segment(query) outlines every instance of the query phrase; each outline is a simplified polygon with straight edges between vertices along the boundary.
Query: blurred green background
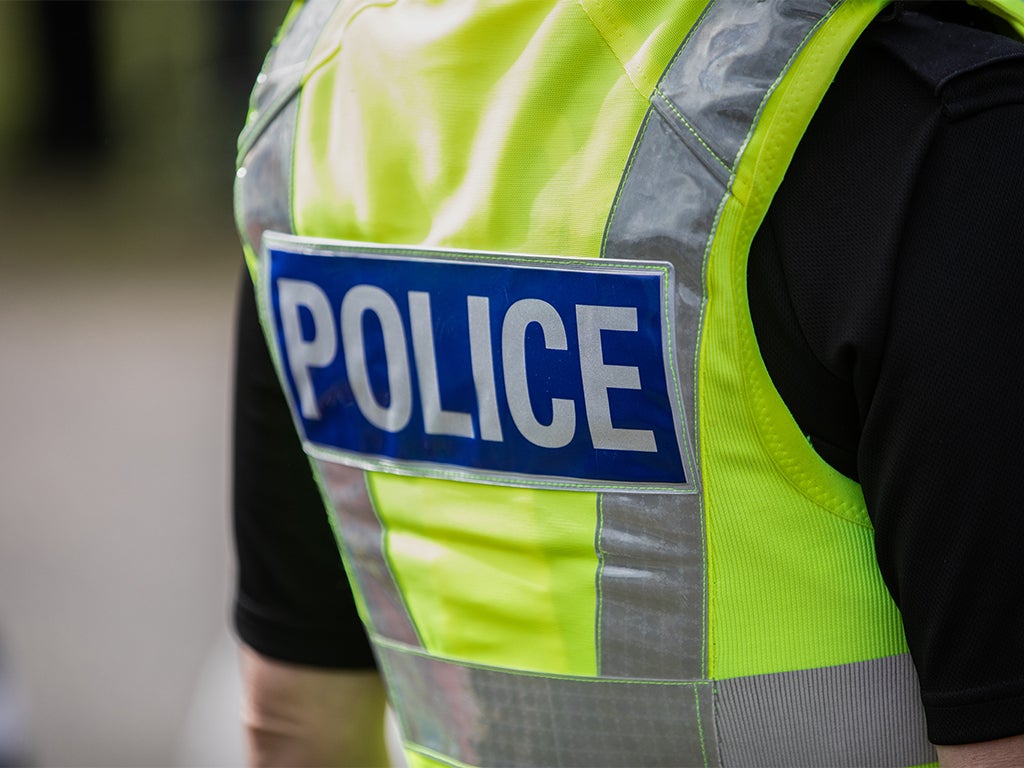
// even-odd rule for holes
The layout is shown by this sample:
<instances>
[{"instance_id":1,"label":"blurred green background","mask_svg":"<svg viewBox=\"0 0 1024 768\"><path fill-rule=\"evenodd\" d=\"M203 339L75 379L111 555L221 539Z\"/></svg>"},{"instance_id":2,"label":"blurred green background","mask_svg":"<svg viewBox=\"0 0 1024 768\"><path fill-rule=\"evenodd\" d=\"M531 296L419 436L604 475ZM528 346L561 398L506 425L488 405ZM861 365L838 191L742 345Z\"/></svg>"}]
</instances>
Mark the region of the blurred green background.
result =
<instances>
[{"instance_id":1,"label":"blurred green background","mask_svg":"<svg viewBox=\"0 0 1024 768\"><path fill-rule=\"evenodd\" d=\"M228 628L232 577L227 485L232 324L240 258L230 210L236 136L242 124L248 92L287 3L144 0L68 4L0 1L0 650L15 711L0 710L0 734L14 725L36 765L225 765L241 763L237 670Z\"/></svg>"}]
</instances>

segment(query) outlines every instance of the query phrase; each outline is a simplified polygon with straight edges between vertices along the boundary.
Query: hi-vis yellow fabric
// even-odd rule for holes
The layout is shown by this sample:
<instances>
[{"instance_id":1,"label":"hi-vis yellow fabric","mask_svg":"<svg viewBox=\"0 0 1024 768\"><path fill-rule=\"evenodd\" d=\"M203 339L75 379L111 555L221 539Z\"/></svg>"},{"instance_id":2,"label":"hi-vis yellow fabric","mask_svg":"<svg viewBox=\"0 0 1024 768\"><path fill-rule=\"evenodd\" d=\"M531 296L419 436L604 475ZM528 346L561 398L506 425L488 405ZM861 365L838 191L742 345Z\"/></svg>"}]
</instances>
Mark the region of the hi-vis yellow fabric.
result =
<instances>
[{"instance_id":1,"label":"hi-vis yellow fabric","mask_svg":"<svg viewBox=\"0 0 1024 768\"><path fill-rule=\"evenodd\" d=\"M593 541L597 514L593 494L484 486L447 481L423 481L375 472L369 480L377 510L385 522L386 547L392 568L426 648L447 657L528 670L594 676L596 669L594 634L596 556ZM489 523L479 524L484 515Z\"/></svg>"},{"instance_id":2,"label":"hi-vis yellow fabric","mask_svg":"<svg viewBox=\"0 0 1024 768\"><path fill-rule=\"evenodd\" d=\"M312 57L302 95L295 154L294 208L297 234L314 230L318 237L568 256L598 255L607 214L654 83L702 8L695 2L649 4L552 2L508 3L343 3L338 9ZM645 13L629 14L632 6L644 6Z\"/></svg>"}]
</instances>

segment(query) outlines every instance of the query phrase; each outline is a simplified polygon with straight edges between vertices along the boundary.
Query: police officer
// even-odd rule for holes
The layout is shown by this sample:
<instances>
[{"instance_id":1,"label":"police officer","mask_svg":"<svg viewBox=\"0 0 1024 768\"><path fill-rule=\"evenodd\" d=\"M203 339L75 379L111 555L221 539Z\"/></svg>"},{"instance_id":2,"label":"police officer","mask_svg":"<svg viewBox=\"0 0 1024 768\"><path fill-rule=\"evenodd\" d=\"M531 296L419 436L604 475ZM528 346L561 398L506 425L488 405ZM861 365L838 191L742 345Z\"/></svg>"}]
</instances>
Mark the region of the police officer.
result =
<instances>
[{"instance_id":1,"label":"police officer","mask_svg":"<svg viewBox=\"0 0 1024 768\"><path fill-rule=\"evenodd\" d=\"M1024 760L1024 675L1013 451L1024 417L1014 386L1024 362L1014 331L1020 329L1019 119L1024 113L1024 6L1014 0L990 3L992 13L955 6L892 11L882 2L667 2L642 6L585 0L528 4L311 4L294 9L258 83L240 149L236 205L254 291L242 294L236 430L236 520L241 568L236 620L243 640L255 763L381 759L375 724L384 698L351 614L360 612L399 720L410 764L916 765L941 760ZM353 607L336 563L339 551L356 596Z\"/></svg>"}]
</instances>

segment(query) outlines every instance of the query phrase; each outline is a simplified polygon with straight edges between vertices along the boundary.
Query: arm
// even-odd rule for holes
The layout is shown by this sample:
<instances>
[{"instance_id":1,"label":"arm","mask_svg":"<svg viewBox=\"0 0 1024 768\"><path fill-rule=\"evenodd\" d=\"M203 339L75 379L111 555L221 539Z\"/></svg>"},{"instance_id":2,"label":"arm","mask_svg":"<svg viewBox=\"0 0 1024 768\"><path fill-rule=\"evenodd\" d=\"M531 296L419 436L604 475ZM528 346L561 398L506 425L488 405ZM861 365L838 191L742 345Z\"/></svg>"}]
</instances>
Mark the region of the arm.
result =
<instances>
[{"instance_id":1,"label":"arm","mask_svg":"<svg viewBox=\"0 0 1024 768\"><path fill-rule=\"evenodd\" d=\"M246 694L243 717L248 743L250 766L388 766L383 730L386 697L380 678L375 670L329 670L283 663L264 656L244 645L241 654L242 673Z\"/></svg>"},{"instance_id":2,"label":"arm","mask_svg":"<svg viewBox=\"0 0 1024 768\"><path fill-rule=\"evenodd\" d=\"M939 761L942 768L1015 768L1024 764L1024 734L1002 739L972 744L944 746L937 746Z\"/></svg>"}]
</instances>

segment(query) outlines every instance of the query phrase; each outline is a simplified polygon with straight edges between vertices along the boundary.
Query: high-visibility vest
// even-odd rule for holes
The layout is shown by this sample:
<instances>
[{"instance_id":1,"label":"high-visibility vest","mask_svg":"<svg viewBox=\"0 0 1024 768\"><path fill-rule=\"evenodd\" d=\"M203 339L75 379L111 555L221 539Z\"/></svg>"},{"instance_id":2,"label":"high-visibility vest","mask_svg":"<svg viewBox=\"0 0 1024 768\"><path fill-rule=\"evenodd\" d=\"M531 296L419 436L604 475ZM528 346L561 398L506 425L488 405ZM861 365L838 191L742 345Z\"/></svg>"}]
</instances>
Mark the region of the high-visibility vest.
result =
<instances>
[{"instance_id":1,"label":"high-visibility vest","mask_svg":"<svg viewBox=\"0 0 1024 768\"><path fill-rule=\"evenodd\" d=\"M316 1L294 6L259 79L239 148L236 214L273 357L318 482L413 765L917 765L934 761L899 615L879 575L861 488L820 460L800 432L762 365L746 302L748 248L812 114L850 47L887 0L723 0L484 2ZM989 3L1020 28L1018 2Z\"/></svg>"}]
</instances>

